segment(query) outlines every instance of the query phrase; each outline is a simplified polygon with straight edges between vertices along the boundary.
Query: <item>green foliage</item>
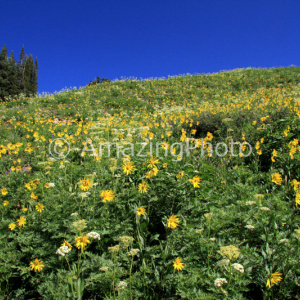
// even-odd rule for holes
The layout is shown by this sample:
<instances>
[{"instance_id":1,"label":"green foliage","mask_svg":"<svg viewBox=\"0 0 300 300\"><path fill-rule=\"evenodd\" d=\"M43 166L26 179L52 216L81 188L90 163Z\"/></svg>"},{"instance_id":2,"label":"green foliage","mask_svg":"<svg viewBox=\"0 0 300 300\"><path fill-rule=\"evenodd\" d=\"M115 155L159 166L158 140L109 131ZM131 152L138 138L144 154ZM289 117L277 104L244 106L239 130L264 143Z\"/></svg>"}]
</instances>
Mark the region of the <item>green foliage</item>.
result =
<instances>
[{"instance_id":1,"label":"green foliage","mask_svg":"<svg viewBox=\"0 0 300 300\"><path fill-rule=\"evenodd\" d=\"M300 240L299 221L300 180L299 176L300 156L298 136L300 132L299 78L300 68L291 67L265 70L246 69L213 74L144 81L126 80L91 85L79 90L75 89L44 97L30 98L23 96L16 101L1 104L0 149L1 244L0 255L0 297L4 299L290 299L298 297L300 282L299 253ZM193 144L189 153L185 142L198 140L209 142L214 150L219 141L228 145L232 139L235 143L233 151L222 157L209 154L208 148ZM55 150L52 142L60 137L69 143L70 151L67 157L52 158L48 148L67 155L67 144L57 144ZM253 149L249 156L240 156L238 152L242 143L247 141ZM115 143L108 158L108 148L104 149L101 157L99 146L101 142ZM167 154L159 145L159 157L155 158L155 143L169 143ZM129 141L137 147L130 160L121 154L131 152L127 149ZM170 146L183 141L182 154L178 144L172 156ZM40 271L29 266L37 259L41 267ZM267 283L277 273L281 274L278 282ZM133 162L133 168L126 173L125 165ZM20 224L21 216L27 219L24 227ZM182 259L183 266L176 265L176 258ZM171 215L180 221L172 225ZM149 155L151 141L153 145L153 153ZM95 154L87 139L95 146ZM138 157L144 141L146 146ZM89 239L86 244L78 237ZM112 199L106 198L109 193L113 193ZM194 184L200 178L199 188ZM148 187L143 191L142 182Z\"/></svg>"}]
</instances>

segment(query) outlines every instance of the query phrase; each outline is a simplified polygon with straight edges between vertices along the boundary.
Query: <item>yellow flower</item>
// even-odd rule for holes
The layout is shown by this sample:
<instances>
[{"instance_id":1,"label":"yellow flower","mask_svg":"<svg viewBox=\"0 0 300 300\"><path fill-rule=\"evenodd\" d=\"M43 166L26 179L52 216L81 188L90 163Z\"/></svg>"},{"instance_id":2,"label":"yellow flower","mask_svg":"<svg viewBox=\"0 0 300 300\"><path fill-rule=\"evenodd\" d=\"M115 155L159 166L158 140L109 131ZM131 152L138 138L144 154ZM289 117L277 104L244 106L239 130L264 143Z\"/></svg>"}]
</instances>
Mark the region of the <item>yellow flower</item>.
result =
<instances>
[{"instance_id":1,"label":"yellow flower","mask_svg":"<svg viewBox=\"0 0 300 300\"><path fill-rule=\"evenodd\" d=\"M6 188L2 188L1 190L1 194L4 196L8 194L8 190Z\"/></svg>"},{"instance_id":2,"label":"yellow flower","mask_svg":"<svg viewBox=\"0 0 300 300\"><path fill-rule=\"evenodd\" d=\"M134 163L129 161L125 162L124 161L123 168L123 173L127 175L131 174L132 172L133 174L134 167Z\"/></svg>"},{"instance_id":3,"label":"yellow flower","mask_svg":"<svg viewBox=\"0 0 300 300\"><path fill-rule=\"evenodd\" d=\"M177 179L179 179L183 177L184 175L184 171L180 171L176 176Z\"/></svg>"},{"instance_id":4,"label":"yellow flower","mask_svg":"<svg viewBox=\"0 0 300 300\"><path fill-rule=\"evenodd\" d=\"M91 180L87 178L87 179L80 180L79 183L79 188L84 191L88 191L92 186L92 182Z\"/></svg>"},{"instance_id":5,"label":"yellow flower","mask_svg":"<svg viewBox=\"0 0 300 300\"><path fill-rule=\"evenodd\" d=\"M182 264L183 259L178 257L173 261L173 263L174 269L180 271L184 268L183 263Z\"/></svg>"},{"instance_id":6,"label":"yellow flower","mask_svg":"<svg viewBox=\"0 0 300 300\"><path fill-rule=\"evenodd\" d=\"M103 200L102 200L104 203L108 201L108 202L113 201L113 200L115 196L114 192L111 190L105 190L101 192L100 196L103 197Z\"/></svg>"},{"instance_id":7,"label":"yellow flower","mask_svg":"<svg viewBox=\"0 0 300 300\"><path fill-rule=\"evenodd\" d=\"M4 201L3 202L3 206L7 206L9 203L10 202L6 200Z\"/></svg>"},{"instance_id":8,"label":"yellow flower","mask_svg":"<svg viewBox=\"0 0 300 300\"><path fill-rule=\"evenodd\" d=\"M142 181L142 183L140 183L138 189L140 193L147 193L148 189L149 189L149 185L147 185L145 181Z\"/></svg>"},{"instance_id":9,"label":"yellow flower","mask_svg":"<svg viewBox=\"0 0 300 300\"><path fill-rule=\"evenodd\" d=\"M207 137L207 141L211 141L213 138L213 137L212 133L208 132L207 135L206 139Z\"/></svg>"},{"instance_id":10,"label":"yellow flower","mask_svg":"<svg viewBox=\"0 0 300 300\"><path fill-rule=\"evenodd\" d=\"M272 175L272 182L276 183L277 185L281 185L282 181L282 179L280 173L275 173L273 174Z\"/></svg>"},{"instance_id":11,"label":"yellow flower","mask_svg":"<svg viewBox=\"0 0 300 300\"><path fill-rule=\"evenodd\" d=\"M26 223L26 218L23 216L21 216L20 219L17 220L16 222L17 222L19 227L22 227L23 225L23 228Z\"/></svg>"},{"instance_id":12,"label":"yellow flower","mask_svg":"<svg viewBox=\"0 0 300 300\"><path fill-rule=\"evenodd\" d=\"M168 228L175 229L178 225L179 221L180 222L178 217L176 215L172 215L168 220Z\"/></svg>"},{"instance_id":13,"label":"yellow flower","mask_svg":"<svg viewBox=\"0 0 300 300\"><path fill-rule=\"evenodd\" d=\"M155 164L159 164L159 160L155 158L152 157L154 156L151 156L148 167L151 168L153 168L157 165Z\"/></svg>"},{"instance_id":14,"label":"yellow flower","mask_svg":"<svg viewBox=\"0 0 300 300\"><path fill-rule=\"evenodd\" d=\"M83 249L87 246L88 242L89 244L90 242L87 236L83 236L85 237L75 237L75 240L76 246L79 250L80 248Z\"/></svg>"},{"instance_id":15,"label":"yellow flower","mask_svg":"<svg viewBox=\"0 0 300 300\"><path fill-rule=\"evenodd\" d=\"M167 165L169 164L165 163L163 164L163 168L167 168Z\"/></svg>"},{"instance_id":16,"label":"yellow flower","mask_svg":"<svg viewBox=\"0 0 300 300\"><path fill-rule=\"evenodd\" d=\"M31 271L32 270L36 271L34 272L38 271L40 272L44 266L42 261L38 259L33 260L35 261L30 262Z\"/></svg>"},{"instance_id":17,"label":"yellow flower","mask_svg":"<svg viewBox=\"0 0 300 300\"><path fill-rule=\"evenodd\" d=\"M199 176L195 176L195 177L192 178L194 179L189 179L189 180L192 184L194 188L198 188L200 187L200 183L201 179Z\"/></svg>"},{"instance_id":18,"label":"yellow flower","mask_svg":"<svg viewBox=\"0 0 300 300\"><path fill-rule=\"evenodd\" d=\"M138 216L139 215L144 215L145 213L145 208L141 207L139 208L138 208L136 212Z\"/></svg>"},{"instance_id":19,"label":"yellow flower","mask_svg":"<svg viewBox=\"0 0 300 300\"><path fill-rule=\"evenodd\" d=\"M37 211L41 213L44 209L44 205L43 205L39 203L35 206L35 207Z\"/></svg>"},{"instance_id":20,"label":"yellow flower","mask_svg":"<svg viewBox=\"0 0 300 300\"><path fill-rule=\"evenodd\" d=\"M300 206L300 193L298 192L297 191L295 200L296 204L297 208L299 204Z\"/></svg>"},{"instance_id":21,"label":"yellow flower","mask_svg":"<svg viewBox=\"0 0 300 300\"><path fill-rule=\"evenodd\" d=\"M30 196L31 200L32 201L33 201L37 200L38 196L37 196L32 192Z\"/></svg>"},{"instance_id":22,"label":"yellow flower","mask_svg":"<svg viewBox=\"0 0 300 300\"><path fill-rule=\"evenodd\" d=\"M274 285L278 283L282 280L282 277L279 276L283 274L277 272L275 273L273 273L269 279L268 278L266 286L270 288L271 288L274 283Z\"/></svg>"},{"instance_id":23,"label":"yellow flower","mask_svg":"<svg viewBox=\"0 0 300 300\"><path fill-rule=\"evenodd\" d=\"M22 211L26 212L27 210L28 212L28 208L22 208Z\"/></svg>"},{"instance_id":24,"label":"yellow flower","mask_svg":"<svg viewBox=\"0 0 300 300\"><path fill-rule=\"evenodd\" d=\"M15 223L10 223L8 226L8 227L11 231L15 229L16 225Z\"/></svg>"}]
</instances>

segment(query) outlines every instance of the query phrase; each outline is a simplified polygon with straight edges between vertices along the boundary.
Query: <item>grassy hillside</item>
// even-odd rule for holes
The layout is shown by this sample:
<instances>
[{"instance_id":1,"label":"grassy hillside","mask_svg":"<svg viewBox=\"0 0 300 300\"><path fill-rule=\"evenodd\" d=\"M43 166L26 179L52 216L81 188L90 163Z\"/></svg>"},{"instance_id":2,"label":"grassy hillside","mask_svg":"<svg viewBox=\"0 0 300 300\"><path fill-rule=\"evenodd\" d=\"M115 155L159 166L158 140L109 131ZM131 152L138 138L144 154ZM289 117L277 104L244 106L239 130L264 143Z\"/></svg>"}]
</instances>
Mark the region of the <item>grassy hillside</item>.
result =
<instances>
[{"instance_id":1,"label":"grassy hillside","mask_svg":"<svg viewBox=\"0 0 300 300\"><path fill-rule=\"evenodd\" d=\"M300 147L298 139L300 128L300 67L272 69L242 69L214 74L141 81L127 80L101 84L42 97L17 99L0 105L0 185L2 202L1 206L0 291L1 299L297 299L300 289L299 247L300 243Z\"/></svg>"}]
</instances>

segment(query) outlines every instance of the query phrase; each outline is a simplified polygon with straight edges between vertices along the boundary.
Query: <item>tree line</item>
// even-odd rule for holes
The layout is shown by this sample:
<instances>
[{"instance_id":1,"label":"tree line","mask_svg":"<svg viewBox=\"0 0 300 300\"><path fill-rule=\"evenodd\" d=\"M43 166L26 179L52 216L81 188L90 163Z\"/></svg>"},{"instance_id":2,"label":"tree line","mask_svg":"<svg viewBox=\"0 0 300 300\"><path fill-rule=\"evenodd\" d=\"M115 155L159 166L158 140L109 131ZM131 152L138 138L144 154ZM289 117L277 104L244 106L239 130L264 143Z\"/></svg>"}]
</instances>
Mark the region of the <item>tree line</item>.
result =
<instances>
[{"instance_id":1,"label":"tree line","mask_svg":"<svg viewBox=\"0 0 300 300\"><path fill-rule=\"evenodd\" d=\"M8 58L8 52L6 46L4 45L0 53L0 99L3 101L7 101L10 97L15 97L21 94L21 93L28 97L37 95L38 81L38 64L37 57L34 62L32 55L26 55L25 53L24 46L22 47L18 62L14 56L13 50Z\"/></svg>"}]
</instances>

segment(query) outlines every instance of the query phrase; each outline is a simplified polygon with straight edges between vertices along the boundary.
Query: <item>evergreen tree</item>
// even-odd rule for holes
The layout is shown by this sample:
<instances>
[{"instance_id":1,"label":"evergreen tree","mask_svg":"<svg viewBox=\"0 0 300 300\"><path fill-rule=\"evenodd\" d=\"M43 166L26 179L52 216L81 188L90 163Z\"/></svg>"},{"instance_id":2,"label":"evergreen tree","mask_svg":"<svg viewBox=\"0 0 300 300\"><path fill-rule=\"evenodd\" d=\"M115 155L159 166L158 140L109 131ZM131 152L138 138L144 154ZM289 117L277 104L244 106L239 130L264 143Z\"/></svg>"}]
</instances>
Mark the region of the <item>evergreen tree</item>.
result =
<instances>
[{"instance_id":1,"label":"evergreen tree","mask_svg":"<svg viewBox=\"0 0 300 300\"><path fill-rule=\"evenodd\" d=\"M9 80L8 94L11 96L15 96L19 94L20 92L19 83L18 85L19 76L18 67L15 60L13 50L8 60L9 69L8 72L8 82Z\"/></svg>"},{"instance_id":2,"label":"evergreen tree","mask_svg":"<svg viewBox=\"0 0 300 300\"><path fill-rule=\"evenodd\" d=\"M29 57L26 57L25 60L24 80L24 91L26 96L28 97L32 95L33 95L32 81L33 79L33 60L32 55L29 55Z\"/></svg>"},{"instance_id":3,"label":"evergreen tree","mask_svg":"<svg viewBox=\"0 0 300 300\"><path fill-rule=\"evenodd\" d=\"M38 81L38 61L36 57L34 66L33 71L32 87L33 95L35 96L37 95Z\"/></svg>"},{"instance_id":4,"label":"evergreen tree","mask_svg":"<svg viewBox=\"0 0 300 300\"><path fill-rule=\"evenodd\" d=\"M4 45L1 51L0 56L0 98L5 101L5 97L8 97L9 95L8 91L9 87L9 78L8 80L9 72L9 64L7 58L7 49L5 45Z\"/></svg>"},{"instance_id":5,"label":"evergreen tree","mask_svg":"<svg viewBox=\"0 0 300 300\"><path fill-rule=\"evenodd\" d=\"M20 91L24 93L25 93L25 79L24 75L25 71L25 53L24 46L23 44L21 51L18 64L19 76L19 83Z\"/></svg>"}]
</instances>

